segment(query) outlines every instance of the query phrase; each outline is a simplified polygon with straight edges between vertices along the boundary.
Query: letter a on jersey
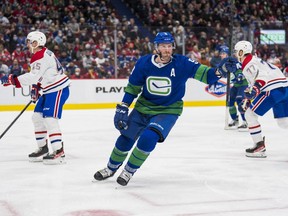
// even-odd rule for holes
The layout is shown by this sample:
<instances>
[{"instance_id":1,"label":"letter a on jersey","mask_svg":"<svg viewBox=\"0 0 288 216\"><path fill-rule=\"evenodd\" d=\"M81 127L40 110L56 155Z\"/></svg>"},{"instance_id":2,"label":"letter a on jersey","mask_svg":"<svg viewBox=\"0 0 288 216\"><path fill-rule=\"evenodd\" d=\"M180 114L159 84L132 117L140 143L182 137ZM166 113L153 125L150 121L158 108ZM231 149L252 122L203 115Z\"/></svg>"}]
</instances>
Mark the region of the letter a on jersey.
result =
<instances>
[{"instance_id":1,"label":"letter a on jersey","mask_svg":"<svg viewBox=\"0 0 288 216\"><path fill-rule=\"evenodd\" d=\"M170 76L172 77L176 77L175 70L173 67L171 70Z\"/></svg>"}]
</instances>

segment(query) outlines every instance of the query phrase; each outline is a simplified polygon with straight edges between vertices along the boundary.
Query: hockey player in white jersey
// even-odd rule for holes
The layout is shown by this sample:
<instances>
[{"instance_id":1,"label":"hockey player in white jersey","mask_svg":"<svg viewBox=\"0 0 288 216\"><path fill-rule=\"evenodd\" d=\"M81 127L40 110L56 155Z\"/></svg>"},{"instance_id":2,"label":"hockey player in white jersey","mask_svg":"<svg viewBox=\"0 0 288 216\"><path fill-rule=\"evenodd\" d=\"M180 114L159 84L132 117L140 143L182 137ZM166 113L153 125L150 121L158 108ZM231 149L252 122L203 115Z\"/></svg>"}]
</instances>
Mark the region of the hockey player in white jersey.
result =
<instances>
[{"instance_id":1,"label":"hockey player in white jersey","mask_svg":"<svg viewBox=\"0 0 288 216\"><path fill-rule=\"evenodd\" d=\"M248 125L250 134L255 145L251 148L246 149L246 157L266 157L265 139L262 135L261 126L258 120L258 116L263 116L268 110L273 109L274 118L277 120L278 125L282 128L288 129L288 83L286 78L283 74L280 69L275 66L268 63L257 57L252 55L252 44L247 41L239 41L234 48L235 54L239 62L241 62L243 73L247 80L250 87L245 92L245 99L242 106L245 111L246 109L245 115ZM231 66L227 65L225 66L229 67ZM235 68L230 70L235 70Z\"/></svg>"},{"instance_id":2,"label":"hockey player in white jersey","mask_svg":"<svg viewBox=\"0 0 288 216\"><path fill-rule=\"evenodd\" d=\"M45 47L46 39L45 34L39 31L32 31L27 36L27 46L32 55L30 63L31 67L31 71L18 77L12 74L1 78L1 81L4 86L12 85L18 88L27 85L32 85L31 95L31 99L36 104L32 118L35 131L35 138L38 146L37 150L29 155L29 160L32 162L43 161L44 164L54 164L63 163L65 157L62 136L58 120L61 119L63 106L69 96L69 88L70 80L64 73L64 71L60 63L53 52L52 52ZM52 149L49 154L48 141L48 137L51 144ZM43 91L41 96L38 91Z\"/></svg>"}]
</instances>

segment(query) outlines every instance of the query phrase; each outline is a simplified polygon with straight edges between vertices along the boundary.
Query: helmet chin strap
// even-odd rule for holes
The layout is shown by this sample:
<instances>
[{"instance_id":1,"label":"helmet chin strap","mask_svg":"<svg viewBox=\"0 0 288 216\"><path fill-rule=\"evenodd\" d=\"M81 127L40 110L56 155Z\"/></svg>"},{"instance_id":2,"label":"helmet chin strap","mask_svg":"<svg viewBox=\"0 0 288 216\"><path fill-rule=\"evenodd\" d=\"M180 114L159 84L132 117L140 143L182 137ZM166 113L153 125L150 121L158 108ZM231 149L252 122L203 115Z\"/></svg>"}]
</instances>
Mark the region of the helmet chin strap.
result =
<instances>
[{"instance_id":1,"label":"helmet chin strap","mask_svg":"<svg viewBox=\"0 0 288 216\"><path fill-rule=\"evenodd\" d=\"M243 54L242 56L239 56L238 59L239 62L242 63L244 59L244 58Z\"/></svg>"},{"instance_id":2,"label":"helmet chin strap","mask_svg":"<svg viewBox=\"0 0 288 216\"><path fill-rule=\"evenodd\" d=\"M163 63L167 63L171 60L171 56L170 59L167 61L165 61L162 57L162 53L157 49L159 48L156 48L156 52L159 57L162 62L163 60Z\"/></svg>"},{"instance_id":3,"label":"helmet chin strap","mask_svg":"<svg viewBox=\"0 0 288 216\"><path fill-rule=\"evenodd\" d=\"M39 46L37 41L37 46L35 47L32 46L33 43L30 43L31 51L34 55L34 52Z\"/></svg>"},{"instance_id":4,"label":"helmet chin strap","mask_svg":"<svg viewBox=\"0 0 288 216\"><path fill-rule=\"evenodd\" d=\"M157 54L162 62L163 61L164 61L162 58L162 54L157 48L156 50Z\"/></svg>"}]
</instances>

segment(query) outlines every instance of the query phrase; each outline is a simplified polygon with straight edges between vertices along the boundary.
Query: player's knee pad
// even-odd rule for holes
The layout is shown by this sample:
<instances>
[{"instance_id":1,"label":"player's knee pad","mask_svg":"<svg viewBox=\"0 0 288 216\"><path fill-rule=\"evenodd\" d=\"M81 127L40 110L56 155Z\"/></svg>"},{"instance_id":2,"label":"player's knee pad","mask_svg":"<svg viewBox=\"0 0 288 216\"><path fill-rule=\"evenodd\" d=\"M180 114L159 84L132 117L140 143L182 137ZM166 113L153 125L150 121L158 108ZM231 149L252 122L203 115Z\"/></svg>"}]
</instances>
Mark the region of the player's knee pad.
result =
<instances>
[{"instance_id":1,"label":"player's knee pad","mask_svg":"<svg viewBox=\"0 0 288 216\"><path fill-rule=\"evenodd\" d=\"M59 120L56 118L50 117L46 117L48 118L44 118L44 123L49 133L49 134L54 133L61 133L60 130L59 124Z\"/></svg>"},{"instance_id":2,"label":"player's knee pad","mask_svg":"<svg viewBox=\"0 0 288 216\"><path fill-rule=\"evenodd\" d=\"M123 135L120 135L117 140L116 143L116 148L120 150L120 151L124 151L125 152L130 150L135 142L134 140Z\"/></svg>"},{"instance_id":3,"label":"player's knee pad","mask_svg":"<svg viewBox=\"0 0 288 216\"><path fill-rule=\"evenodd\" d=\"M248 108L245 113L245 118L249 126L250 125L255 125L259 124L258 121L258 115L249 108Z\"/></svg>"},{"instance_id":4,"label":"player's knee pad","mask_svg":"<svg viewBox=\"0 0 288 216\"><path fill-rule=\"evenodd\" d=\"M153 130L149 129L145 129L141 136L140 136L138 141L137 143L137 147L141 150L146 152L150 152L153 151L157 143L160 138L158 134Z\"/></svg>"},{"instance_id":5,"label":"player's knee pad","mask_svg":"<svg viewBox=\"0 0 288 216\"><path fill-rule=\"evenodd\" d=\"M275 119L277 120L277 123L279 127L284 129L288 129L288 117L283 117L285 118L279 118Z\"/></svg>"}]
</instances>

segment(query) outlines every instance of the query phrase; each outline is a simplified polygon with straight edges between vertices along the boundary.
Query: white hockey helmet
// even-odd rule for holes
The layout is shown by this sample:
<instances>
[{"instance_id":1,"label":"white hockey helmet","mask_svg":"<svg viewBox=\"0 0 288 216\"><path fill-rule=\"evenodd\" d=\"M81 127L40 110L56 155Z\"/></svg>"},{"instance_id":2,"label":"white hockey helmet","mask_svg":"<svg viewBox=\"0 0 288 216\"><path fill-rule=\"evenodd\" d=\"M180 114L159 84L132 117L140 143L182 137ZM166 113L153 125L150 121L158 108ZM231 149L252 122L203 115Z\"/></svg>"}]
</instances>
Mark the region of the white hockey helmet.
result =
<instances>
[{"instance_id":1,"label":"white hockey helmet","mask_svg":"<svg viewBox=\"0 0 288 216\"><path fill-rule=\"evenodd\" d=\"M38 43L38 46L45 46L46 42L46 38L45 34L39 31L34 31L30 32L27 36L27 40L29 40L31 44L32 43L35 41L39 42Z\"/></svg>"},{"instance_id":2,"label":"white hockey helmet","mask_svg":"<svg viewBox=\"0 0 288 216\"><path fill-rule=\"evenodd\" d=\"M252 53L252 44L248 41L239 41L239 43L238 41L234 47L234 52L239 62L242 62L243 61L243 57L247 54Z\"/></svg>"}]
</instances>

